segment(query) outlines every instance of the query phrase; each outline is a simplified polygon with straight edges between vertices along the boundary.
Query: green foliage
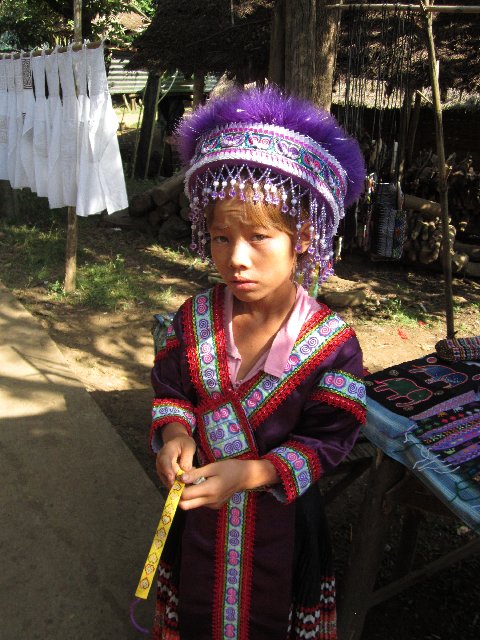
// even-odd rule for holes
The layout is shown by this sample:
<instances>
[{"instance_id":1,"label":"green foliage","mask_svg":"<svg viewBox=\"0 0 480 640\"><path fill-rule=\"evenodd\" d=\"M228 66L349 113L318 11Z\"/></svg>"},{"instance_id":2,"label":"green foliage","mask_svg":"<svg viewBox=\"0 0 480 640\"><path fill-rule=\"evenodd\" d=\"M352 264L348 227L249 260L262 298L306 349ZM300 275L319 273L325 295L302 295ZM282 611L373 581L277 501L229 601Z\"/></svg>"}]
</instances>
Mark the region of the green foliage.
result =
<instances>
[{"instance_id":1,"label":"green foliage","mask_svg":"<svg viewBox=\"0 0 480 640\"><path fill-rule=\"evenodd\" d=\"M122 256L118 255L112 260L98 264L84 265L78 270L77 289L75 296L76 302L86 306L98 309L114 309L128 307L142 298L142 291L138 281L131 271L126 269L125 260Z\"/></svg>"},{"instance_id":2,"label":"green foliage","mask_svg":"<svg viewBox=\"0 0 480 640\"><path fill-rule=\"evenodd\" d=\"M45 44L51 46L65 43L73 39L73 0L0 0L0 50L29 49ZM90 39L102 37L108 38L113 45L128 45L136 34L128 34L118 20L118 14L122 12L136 12L148 18L155 13L155 0L84 0L82 10L82 36Z\"/></svg>"},{"instance_id":3,"label":"green foliage","mask_svg":"<svg viewBox=\"0 0 480 640\"><path fill-rule=\"evenodd\" d=\"M64 258L64 239L60 231L54 226L46 230L24 224L4 226L0 238L0 271L2 279L8 287L25 287L36 286L57 277L63 266Z\"/></svg>"},{"instance_id":4,"label":"green foliage","mask_svg":"<svg viewBox=\"0 0 480 640\"><path fill-rule=\"evenodd\" d=\"M419 322L432 321L419 307L404 304L400 297L389 298L386 303L379 313L379 317L384 320L393 321L398 324L404 326L417 326Z\"/></svg>"}]
</instances>

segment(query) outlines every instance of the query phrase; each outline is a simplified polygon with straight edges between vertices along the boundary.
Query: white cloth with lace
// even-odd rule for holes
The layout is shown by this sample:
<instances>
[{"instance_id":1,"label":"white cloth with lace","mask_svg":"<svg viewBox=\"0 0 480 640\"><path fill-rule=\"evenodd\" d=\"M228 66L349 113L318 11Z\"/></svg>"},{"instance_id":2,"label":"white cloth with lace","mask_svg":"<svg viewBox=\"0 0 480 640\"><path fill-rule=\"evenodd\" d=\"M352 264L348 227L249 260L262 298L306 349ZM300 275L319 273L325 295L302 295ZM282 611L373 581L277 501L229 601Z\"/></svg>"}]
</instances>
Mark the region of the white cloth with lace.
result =
<instances>
[{"instance_id":1,"label":"white cloth with lace","mask_svg":"<svg viewBox=\"0 0 480 640\"><path fill-rule=\"evenodd\" d=\"M35 90L35 100L33 122L33 158L35 174L35 179L36 191L39 196L46 197L48 194L48 145L50 130L49 114L46 96L45 53L44 50L40 56L32 56L32 68Z\"/></svg>"},{"instance_id":2,"label":"white cloth with lace","mask_svg":"<svg viewBox=\"0 0 480 640\"><path fill-rule=\"evenodd\" d=\"M35 103L32 80L31 59L31 54L27 55L22 54L20 59L21 63L23 88L22 97L22 128L20 140L20 160L23 171L25 186L29 187L34 192L36 192L36 188L35 171L33 153L33 130Z\"/></svg>"},{"instance_id":3,"label":"white cloth with lace","mask_svg":"<svg viewBox=\"0 0 480 640\"><path fill-rule=\"evenodd\" d=\"M3 56L0 60L0 180L8 180L8 103L7 80L7 61Z\"/></svg>"},{"instance_id":4,"label":"white cloth with lace","mask_svg":"<svg viewBox=\"0 0 480 640\"><path fill-rule=\"evenodd\" d=\"M61 154L61 137L62 115L62 107L59 90L60 88L58 62L58 55L56 49L53 53L46 57L46 72L48 91L48 98L47 102L48 106L50 126L50 132L48 144L48 187L47 192L50 208L56 208L64 206L63 183L61 165L62 161Z\"/></svg>"},{"instance_id":5,"label":"white cloth with lace","mask_svg":"<svg viewBox=\"0 0 480 640\"><path fill-rule=\"evenodd\" d=\"M8 178L11 186L13 187L15 180L16 152L17 148L17 129L16 114L17 110L16 105L15 75L13 58L7 58L6 62L7 90L7 127L8 133L7 140L8 158L7 162Z\"/></svg>"},{"instance_id":6,"label":"white cloth with lace","mask_svg":"<svg viewBox=\"0 0 480 640\"><path fill-rule=\"evenodd\" d=\"M68 206L76 206L77 198L77 155L79 124L79 107L76 93L72 59L72 50L70 45L67 51L58 55L60 82L62 93L61 139L60 146L62 162L61 163L64 204Z\"/></svg>"}]
</instances>

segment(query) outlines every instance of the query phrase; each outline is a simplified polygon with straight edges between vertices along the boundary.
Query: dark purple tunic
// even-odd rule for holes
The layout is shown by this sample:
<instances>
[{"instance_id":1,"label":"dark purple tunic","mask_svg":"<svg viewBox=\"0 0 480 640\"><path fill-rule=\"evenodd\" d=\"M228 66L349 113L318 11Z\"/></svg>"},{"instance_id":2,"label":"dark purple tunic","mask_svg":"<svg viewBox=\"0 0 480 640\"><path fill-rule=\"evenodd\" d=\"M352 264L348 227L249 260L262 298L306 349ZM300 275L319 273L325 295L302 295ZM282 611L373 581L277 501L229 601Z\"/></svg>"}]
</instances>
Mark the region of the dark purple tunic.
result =
<instances>
[{"instance_id":1,"label":"dark purple tunic","mask_svg":"<svg viewBox=\"0 0 480 640\"><path fill-rule=\"evenodd\" d=\"M241 459L267 459L274 465L282 483L265 490L236 493L220 511L203 508L176 515L175 530L170 534L159 571L159 598L154 638L193 640L313 638L325 640L335 639L335 586L328 559L329 546L316 486L319 477L332 469L350 452L365 414L365 391L362 381L362 353L352 329L324 305L302 326L281 378L261 372L234 390L230 382L225 344L223 311L224 285L220 285L185 302L177 314L156 359L152 375L155 398L153 406L152 438L155 449L162 425L175 421L184 424L197 443L198 465L233 457Z\"/></svg>"}]
</instances>

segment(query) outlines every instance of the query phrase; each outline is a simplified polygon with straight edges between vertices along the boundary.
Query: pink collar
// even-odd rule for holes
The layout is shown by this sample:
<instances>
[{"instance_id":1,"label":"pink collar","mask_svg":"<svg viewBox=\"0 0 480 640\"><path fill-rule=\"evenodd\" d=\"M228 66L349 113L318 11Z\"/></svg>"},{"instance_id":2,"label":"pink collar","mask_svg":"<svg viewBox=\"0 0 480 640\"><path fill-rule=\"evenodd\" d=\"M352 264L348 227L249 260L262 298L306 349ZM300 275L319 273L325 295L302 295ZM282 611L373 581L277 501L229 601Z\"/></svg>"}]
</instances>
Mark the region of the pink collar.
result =
<instances>
[{"instance_id":1,"label":"pink collar","mask_svg":"<svg viewBox=\"0 0 480 640\"><path fill-rule=\"evenodd\" d=\"M252 377L261 370L268 374L278 377L282 375L301 327L307 319L311 317L321 307L301 286L297 285L297 292L294 306L287 320L277 333L269 350L260 357L245 377L245 380ZM234 342L232 324L233 302L233 294L226 286L224 304L224 319L226 346L230 375L233 384L244 382L237 380L237 374L241 365L241 356Z\"/></svg>"}]
</instances>

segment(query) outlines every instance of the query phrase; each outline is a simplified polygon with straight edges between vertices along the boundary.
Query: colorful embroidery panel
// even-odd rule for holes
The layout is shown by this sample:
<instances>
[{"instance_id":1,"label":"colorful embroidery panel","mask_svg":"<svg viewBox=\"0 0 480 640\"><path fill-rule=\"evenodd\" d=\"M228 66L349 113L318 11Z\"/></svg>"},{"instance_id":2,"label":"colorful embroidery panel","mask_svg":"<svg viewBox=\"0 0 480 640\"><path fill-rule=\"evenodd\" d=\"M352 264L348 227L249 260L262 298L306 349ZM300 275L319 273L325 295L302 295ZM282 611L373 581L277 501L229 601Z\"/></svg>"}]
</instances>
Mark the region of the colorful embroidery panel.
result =
<instances>
[{"instance_id":1,"label":"colorful embroidery panel","mask_svg":"<svg viewBox=\"0 0 480 640\"><path fill-rule=\"evenodd\" d=\"M218 353L214 328L213 305L214 307L214 295L215 289L212 289L207 292L194 297L192 305L192 319L195 338L197 365L195 374L200 376L200 382L203 386L205 391L210 395L220 392L222 387L221 382L221 377L218 362Z\"/></svg>"},{"instance_id":2,"label":"colorful embroidery panel","mask_svg":"<svg viewBox=\"0 0 480 640\"><path fill-rule=\"evenodd\" d=\"M232 403L226 403L210 411L205 412L202 417L204 431L210 449L215 459L222 459L237 456L251 452L251 448L243 431L240 417L238 416Z\"/></svg>"},{"instance_id":3,"label":"colorful embroidery panel","mask_svg":"<svg viewBox=\"0 0 480 640\"><path fill-rule=\"evenodd\" d=\"M437 412L435 407L467 392L477 390L480 379L480 370L478 366L464 362L446 363L440 360L435 353L422 358L398 364L392 367L370 375L365 380L368 390L368 395L394 413L406 416L414 414L424 414L430 410L432 415Z\"/></svg>"},{"instance_id":4,"label":"colorful embroidery panel","mask_svg":"<svg viewBox=\"0 0 480 640\"><path fill-rule=\"evenodd\" d=\"M325 318L319 326L316 321L306 333L295 343L281 379L265 373L246 394L242 402L245 412L254 428L260 422L265 418L265 411L270 410L268 404L274 394L285 395L293 384L298 382L297 376L301 373L308 374L311 367L317 364L316 358L329 355L329 347L338 340L346 340L353 334L344 321L335 314L331 314Z\"/></svg>"},{"instance_id":5,"label":"colorful embroidery panel","mask_svg":"<svg viewBox=\"0 0 480 640\"><path fill-rule=\"evenodd\" d=\"M191 406L188 402L171 399L156 399L153 401L152 414L152 431L165 424L172 422L180 422L186 426L191 436L196 427L196 419Z\"/></svg>"},{"instance_id":6,"label":"colorful embroidery panel","mask_svg":"<svg viewBox=\"0 0 480 640\"><path fill-rule=\"evenodd\" d=\"M285 493L285 501L290 502L305 492L320 476L320 467L316 453L312 450L295 442L287 442L285 446L276 447L262 458L271 461L280 477ZM276 498L281 497L276 493Z\"/></svg>"},{"instance_id":7,"label":"colorful embroidery panel","mask_svg":"<svg viewBox=\"0 0 480 640\"><path fill-rule=\"evenodd\" d=\"M223 545L221 556L223 560L223 565L220 569L222 577L221 584L217 587L216 600L219 605L218 609L219 615L214 633L214 640L249 640L248 617L249 603L247 595L250 591L252 560L252 543L254 535L254 508L255 496L246 492L240 492L233 495L225 507L224 538L218 542Z\"/></svg>"},{"instance_id":8,"label":"colorful embroidery panel","mask_svg":"<svg viewBox=\"0 0 480 640\"><path fill-rule=\"evenodd\" d=\"M362 380L344 371L337 370L326 372L322 377L316 389L310 397L311 399L326 402L329 404L340 407L348 411L364 422L366 410L366 390Z\"/></svg>"},{"instance_id":9,"label":"colorful embroidery panel","mask_svg":"<svg viewBox=\"0 0 480 640\"><path fill-rule=\"evenodd\" d=\"M336 587L335 578L333 577L323 579L320 585L321 592L320 601L317 606L308 608L296 606L292 608L291 618L288 633L288 639L295 639L299 638L317 640L337 640L336 609Z\"/></svg>"},{"instance_id":10,"label":"colorful embroidery panel","mask_svg":"<svg viewBox=\"0 0 480 640\"><path fill-rule=\"evenodd\" d=\"M419 439L424 446L446 464L453 468L457 467L456 471L462 473L466 479L480 482L480 402L472 402L472 403L439 413L431 417L417 421L417 426L411 429L408 433Z\"/></svg>"}]
</instances>

